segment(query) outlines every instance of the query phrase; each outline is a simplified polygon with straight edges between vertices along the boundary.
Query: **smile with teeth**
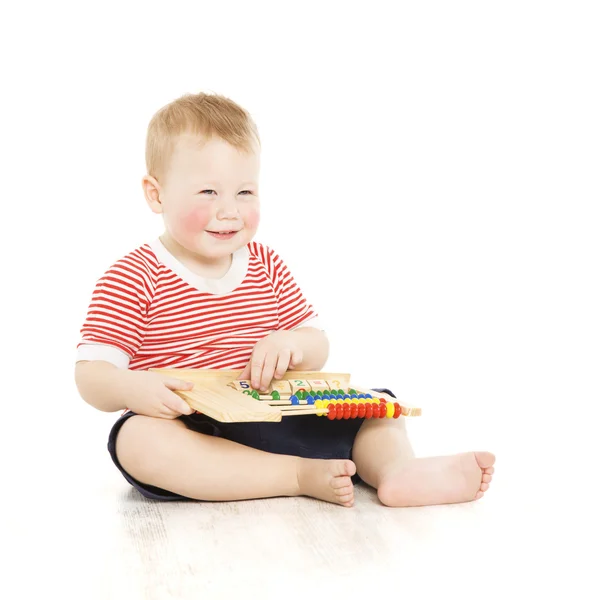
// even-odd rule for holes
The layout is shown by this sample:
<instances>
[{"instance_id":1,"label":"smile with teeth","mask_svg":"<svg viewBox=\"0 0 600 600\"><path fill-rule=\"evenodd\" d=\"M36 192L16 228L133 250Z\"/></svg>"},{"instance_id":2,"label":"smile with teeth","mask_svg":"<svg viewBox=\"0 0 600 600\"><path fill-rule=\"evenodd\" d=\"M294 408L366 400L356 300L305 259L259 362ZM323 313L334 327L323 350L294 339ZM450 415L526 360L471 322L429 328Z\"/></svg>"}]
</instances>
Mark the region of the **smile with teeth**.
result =
<instances>
[{"instance_id":1,"label":"smile with teeth","mask_svg":"<svg viewBox=\"0 0 600 600\"><path fill-rule=\"evenodd\" d=\"M231 237L237 233L237 231L235 230L232 230L228 231L208 231L206 232L213 236L219 238L227 238Z\"/></svg>"}]
</instances>

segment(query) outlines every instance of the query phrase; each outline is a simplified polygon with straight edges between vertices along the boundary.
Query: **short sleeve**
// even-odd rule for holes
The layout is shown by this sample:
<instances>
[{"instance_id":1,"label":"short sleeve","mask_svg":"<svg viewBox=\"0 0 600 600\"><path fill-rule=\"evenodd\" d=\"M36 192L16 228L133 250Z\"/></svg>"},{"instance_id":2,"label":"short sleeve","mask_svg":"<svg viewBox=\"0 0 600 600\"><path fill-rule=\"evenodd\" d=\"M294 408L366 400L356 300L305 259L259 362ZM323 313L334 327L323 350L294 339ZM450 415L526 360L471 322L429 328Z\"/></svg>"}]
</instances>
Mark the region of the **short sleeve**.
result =
<instances>
[{"instance_id":1,"label":"short sleeve","mask_svg":"<svg viewBox=\"0 0 600 600\"><path fill-rule=\"evenodd\" d=\"M274 289L277 301L280 325L279 329L290 330L298 328L306 322L311 321L310 326L320 327L316 310L307 300L294 279L290 271L278 254L270 248L264 246L266 264Z\"/></svg>"},{"instance_id":2,"label":"short sleeve","mask_svg":"<svg viewBox=\"0 0 600 600\"><path fill-rule=\"evenodd\" d=\"M144 339L150 302L152 294L152 280L147 268L134 255L128 255L110 267L97 282L92 296L85 321L80 331L81 337L78 347L80 360L93 355L89 353L96 345L101 352L101 347L111 347L131 358L137 353Z\"/></svg>"}]
</instances>

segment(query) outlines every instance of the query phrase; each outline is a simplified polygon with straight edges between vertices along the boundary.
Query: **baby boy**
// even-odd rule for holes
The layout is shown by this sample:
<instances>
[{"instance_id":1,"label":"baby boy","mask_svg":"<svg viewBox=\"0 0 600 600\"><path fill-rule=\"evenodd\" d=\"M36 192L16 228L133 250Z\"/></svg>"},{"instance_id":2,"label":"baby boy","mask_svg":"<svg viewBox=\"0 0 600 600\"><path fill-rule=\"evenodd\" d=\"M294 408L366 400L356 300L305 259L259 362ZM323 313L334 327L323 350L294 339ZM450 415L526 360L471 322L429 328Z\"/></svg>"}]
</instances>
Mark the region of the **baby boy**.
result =
<instances>
[{"instance_id":1,"label":"baby boy","mask_svg":"<svg viewBox=\"0 0 600 600\"><path fill-rule=\"evenodd\" d=\"M286 417L279 423L221 423L194 411L176 392L193 388L191 383L147 370L153 368L212 369L240 369L240 379L251 379L254 388L264 389L288 370L319 371L328 359L328 339L313 305L307 300L280 256L270 247L254 240L259 222L260 138L249 112L220 94L187 94L160 109L149 122L146 143L146 174L141 181L149 209L163 217L164 233L121 258L97 281L77 349L76 382L81 398L101 411L123 411L110 431L108 446L112 459L127 481L149 499L225 501L268 497L306 495L351 508L354 502L354 484L361 480L375 489L382 504L397 507L466 502L481 498L490 485L495 455L484 451L416 459L407 435L404 418L331 420L308 416Z\"/></svg>"}]
</instances>

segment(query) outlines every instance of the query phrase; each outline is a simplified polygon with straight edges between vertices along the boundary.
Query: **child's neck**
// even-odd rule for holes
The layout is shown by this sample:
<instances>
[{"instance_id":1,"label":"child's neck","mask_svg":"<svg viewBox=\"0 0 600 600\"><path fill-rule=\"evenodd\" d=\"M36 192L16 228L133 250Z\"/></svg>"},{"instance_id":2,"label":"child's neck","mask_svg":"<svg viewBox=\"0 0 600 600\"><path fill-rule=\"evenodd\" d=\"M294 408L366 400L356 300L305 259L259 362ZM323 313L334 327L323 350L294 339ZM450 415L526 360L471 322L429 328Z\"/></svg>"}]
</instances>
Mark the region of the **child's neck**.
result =
<instances>
[{"instance_id":1,"label":"child's neck","mask_svg":"<svg viewBox=\"0 0 600 600\"><path fill-rule=\"evenodd\" d=\"M169 252L180 262L193 273L207 279L221 279L230 269L232 262L232 254L216 259L205 259L188 251L175 242L167 235L163 234L159 238L162 243Z\"/></svg>"}]
</instances>

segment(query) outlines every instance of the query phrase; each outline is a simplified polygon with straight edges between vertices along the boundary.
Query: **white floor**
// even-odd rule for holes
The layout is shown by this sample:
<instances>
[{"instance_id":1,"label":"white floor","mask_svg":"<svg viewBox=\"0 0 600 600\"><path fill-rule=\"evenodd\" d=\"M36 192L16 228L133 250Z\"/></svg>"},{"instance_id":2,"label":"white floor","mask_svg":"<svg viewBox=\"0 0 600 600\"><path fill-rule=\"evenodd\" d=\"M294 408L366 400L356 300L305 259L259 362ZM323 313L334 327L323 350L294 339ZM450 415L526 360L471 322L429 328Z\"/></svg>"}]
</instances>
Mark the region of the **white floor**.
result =
<instances>
[{"instance_id":1,"label":"white floor","mask_svg":"<svg viewBox=\"0 0 600 600\"><path fill-rule=\"evenodd\" d=\"M73 397L68 420L48 408L29 413L31 417L18 425L25 438L39 443L12 447L7 493L11 506L4 511L5 576L0 579L0 596L8 598L61 597L94 599L281 598L285 597L354 598L370 594L425 598L437 596L468 598L540 597L549 593L577 598L599 598L598 576L593 574L599 555L593 478L581 482L577 464L557 450L552 429L560 419L532 422L524 413L519 420L496 418L495 427L483 426L482 438L472 434L480 417L484 425L489 417L481 412L466 423L448 413L410 420L411 437L418 455L447 453L479 447L497 453L497 469L492 488L481 501L466 504L404 509L384 508L371 488L359 487L355 508L346 509L308 498L281 498L229 503L162 503L149 501L132 489L112 464L105 448L107 431L116 415L99 413ZM536 437L525 433L537 427ZM69 426L78 419L78 431Z\"/></svg>"}]
</instances>

